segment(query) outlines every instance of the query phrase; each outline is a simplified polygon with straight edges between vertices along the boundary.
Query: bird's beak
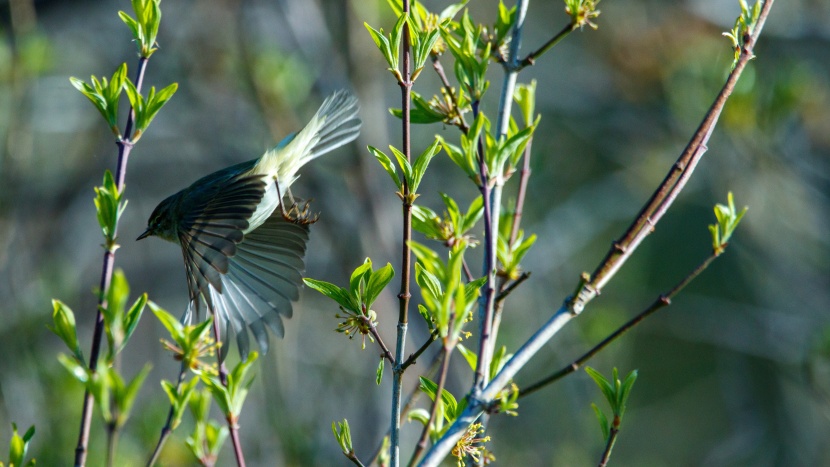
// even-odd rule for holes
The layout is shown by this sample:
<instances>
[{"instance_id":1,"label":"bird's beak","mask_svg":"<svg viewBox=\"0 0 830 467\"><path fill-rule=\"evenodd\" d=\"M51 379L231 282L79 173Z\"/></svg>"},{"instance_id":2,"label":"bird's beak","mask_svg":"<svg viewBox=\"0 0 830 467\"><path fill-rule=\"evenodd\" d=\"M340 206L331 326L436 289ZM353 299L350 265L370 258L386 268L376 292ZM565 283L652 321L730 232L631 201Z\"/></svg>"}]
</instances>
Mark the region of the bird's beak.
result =
<instances>
[{"instance_id":1,"label":"bird's beak","mask_svg":"<svg viewBox=\"0 0 830 467\"><path fill-rule=\"evenodd\" d=\"M152 235L151 229L149 227L135 240L137 241L145 238Z\"/></svg>"}]
</instances>

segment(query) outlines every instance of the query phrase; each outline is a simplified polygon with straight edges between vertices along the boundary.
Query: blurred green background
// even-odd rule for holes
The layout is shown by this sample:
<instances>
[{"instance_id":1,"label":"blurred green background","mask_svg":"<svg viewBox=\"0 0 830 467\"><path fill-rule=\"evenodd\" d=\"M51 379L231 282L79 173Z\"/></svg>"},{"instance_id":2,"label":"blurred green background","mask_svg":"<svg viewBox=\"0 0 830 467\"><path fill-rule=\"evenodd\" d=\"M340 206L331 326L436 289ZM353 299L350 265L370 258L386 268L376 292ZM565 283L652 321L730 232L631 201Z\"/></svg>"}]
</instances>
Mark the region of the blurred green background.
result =
<instances>
[{"instance_id":1,"label":"blurred green background","mask_svg":"<svg viewBox=\"0 0 830 467\"><path fill-rule=\"evenodd\" d=\"M515 380L524 386L568 363L675 284L708 254L712 206L733 190L737 204L750 206L727 252L664 311L649 319L590 363L607 374L613 366L640 371L612 464L630 466L785 466L830 465L830 329L828 184L830 143L830 3L822 0L776 1L751 63L731 98L695 176L663 221L585 314L565 328ZM390 181L364 147L400 144L399 123L386 110L399 104L399 90L362 24L391 28L392 18L384 1L274 0L164 1L159 50L150 61L144 86L179 83L179 90L133 151L127 177L128 207L120 227L121 240L115 263L127 273L134 295L147 290L151 299L177 314L185 308L186 288L179 247L154 239L134 243L156 203L206 173L256 156L305 122L328 92L347 86L360 97L364 127L358 142L305 167L293 193L313 199L321 218L312 231L306 270L310 277L341 283L366 256L399 269L400 205ZM83 346L88 353L102 253L92 197L105 169L115 169L116 148L99 115L67 78L110 75L122 61L135 68L135 48L116 11L129 9L129 1L0 1L0 354L0 439L8 440L11 421L38 427L31 450L40 465L68 465L76 443L82 390L55 359L63 344L48 331L53 296L75 309ZM723 82L733 55L721 32L730 29L739 10L735 0L610 0L600 3L599 31L576 32L519 76L521 82L538 79L538 110L543 117L535 142L524 229L541 237L524 265L534 275L510 299L499 340L514 350L556 309L584 270L592 270L678 156ZM306 289L283 338L261 362L240 426L249 465L347 465L330 433L331 421L349 418L358 455L367 460L387 428L390 377L375 387L376 348L334 334L336 306ZM594 465L601 454L602 438L589 403L603 404L599 390L582 371L521 401L519 417L493 417L490 447L501 465ZM164 330L148 312L125 353L122 371L130 377L148 360L155 365L120 444L119 465L142 465L154 444L168 409L158 379L174 379L178 366L158 344ZM418 201L440 211L439 189L468 204L475 190L445 156L432 163ZM566 24L562 2L531 1L523 51L533 50ZM397 310L394 287L376 303L382 336L392 343ZM191 426L187 420L164 450L162 465L192 465L183 440ZM412 150L420 152L436 133L457 142L457 129L416 127ZM448 389L461 396L472 379L464 362L455 357ZM104 433L96 414L89 466L103 464ZM472 1L475 21L494 22L496 2ZM495 111L502 74L495 64L484 111ZM426 69L414 90L429 96L438 91L435 75ZM424 326L412 324L408 349L415 350L427 336ZM409 453L421 427L406 424L403 451ZM410 388L431 359L426 355L405 377ZM232 464L229 443L219 465ZM508 186L505 199L515 197L515 185Z\"/></svg>"}]
</instances>

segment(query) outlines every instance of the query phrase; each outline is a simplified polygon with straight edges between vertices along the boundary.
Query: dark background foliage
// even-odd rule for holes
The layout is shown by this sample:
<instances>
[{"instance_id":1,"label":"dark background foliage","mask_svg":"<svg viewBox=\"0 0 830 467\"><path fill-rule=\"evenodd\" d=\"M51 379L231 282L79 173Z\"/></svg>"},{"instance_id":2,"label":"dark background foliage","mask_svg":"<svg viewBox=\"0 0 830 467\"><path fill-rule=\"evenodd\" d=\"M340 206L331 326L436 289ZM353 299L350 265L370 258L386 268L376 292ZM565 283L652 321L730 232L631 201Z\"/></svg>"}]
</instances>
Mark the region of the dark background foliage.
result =
<instances>
[{"instance_id":1,"label":"dark background foliage","mask_svg":"<svg viewBox=\"0 0 830 467\"><path fill-rule=\"evenodd\" d=\"M665 310L607 349L591 363L607 374L613 366L641 371L612 461L619 465L819 465L830 463L830 394L828 168L830 152L830 5L817 0L777 1L751 63L731 99L695 177L659 227L582 317L566 328L515 381L521 387L566 364L673 285L708 254L711 207L733 190L737 204L751 207L726 254ZM399 91L361 23L391 28L389 9L380 1L164 1L159 51L150 61L145 86L179 82L179 90L133 151L127 178L128 207L122 222L116 264L125 270L135 295L146 290L153 300L177 314L184 309L186 289L179 247L155 239L133 242L155 204L210 171L254 157L305 122L325 95L341 87L353 88L361 100L364 129L358 143L306 166L293 192L312 199L322 218L313 228L307 263L308 276L341 283L364 256L399 268L400 206L388 178L363 148L399 142L399 123L386 110L398 105ZM88 351L102 251L91 198L105 168L114 169L116 149L100 117L66 78L108 75L123 61L134 67L135 48L117 14L128 2L0 1L0 326L0 439L9 439L10 421L38 427L32 450L40 465L65 465L75 445L82 391L55 359L63 344L48 331L51 297L61 298L76 311L83 346ZM558 307L583 270L592 270L677 157L721 85L732 59L728 41L719 34L730 28L739 11L736 0L610 0L601 3L600 30L574 34L519 77L538 80L538 111L544 116L534 144L525 229L541 236L524 266L534 274L510 299L500 340L513 350ZM374 387L377 351L333 334L335 306L306 289L285 334L263 360L241 420L243 444L251 465L345 465L328 427L334 419L349 418L358 455L368 459L388 425L389 383ZM491 447L501 465L590 465L597 460L603 443L590 406L601 394L583 372L521 401L519 417L494 417ZM121 465L140 464L150 452L168 408L157 379L174 377L177 367L158 343L164 329L147 313L123 358L128 377L150 359L155 366L120 445ZM419 201L440 210L439 190L468 201L475 190L445 156L431 164ZM540 45L566 23L561 2L532 2L522 50ZM376 303L382 333L392 339L398 306L391 290ZM182 442L190 424L186 422L164 450L165 466L192 463ZM417 127L412 151L421 152L436 132L453 141L454 128ZM460 396L471 377L461 358L455 358L448 388ZM495 1L472 4L473 19L489 23L494 17ZM94 424L91 466L103 459L103 429ZM494 111L502 74L495 65L485 111ZM426 69L414 90L427 95L437 92L435 77ZM431 359L428 354L406 375L409 388ZM408 346L413 351L427 334L417 323ZM404 454L421 428L405 424Z\"/></svg>"}]
</instances>

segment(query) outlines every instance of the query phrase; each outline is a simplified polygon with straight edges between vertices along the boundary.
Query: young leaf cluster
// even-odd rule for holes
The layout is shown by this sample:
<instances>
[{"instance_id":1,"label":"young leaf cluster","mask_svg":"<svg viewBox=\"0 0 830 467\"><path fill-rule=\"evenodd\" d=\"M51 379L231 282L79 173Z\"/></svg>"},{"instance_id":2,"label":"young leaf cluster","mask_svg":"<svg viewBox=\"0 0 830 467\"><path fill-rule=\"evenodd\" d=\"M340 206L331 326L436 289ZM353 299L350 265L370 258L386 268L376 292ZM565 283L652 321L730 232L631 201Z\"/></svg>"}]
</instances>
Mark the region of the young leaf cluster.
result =
<instances>
[{"instance_id":1,"label":"young leaf cluster","mask_svg":"<svg viewBox=\"0 0 830 467\"><path fill-rule=\"evenodd\" d=\"M708 226L712 237L713 250L716 256L722 254L728 244L730 238L748 209L746 206L739 212L735 208L733 196L732 192L728 192L728 198L727 205L720 204L716 204L714 208L717 223Z\"/></svg>"},{"instance_id":2,"label":"young leaf cluster","mask_svg":"<svg viewBox=\"0 0 830 467\"><path fill-rule=\"evenodd\" d=\"M195 420L195 424L192 434L186 439L186 443L192 453L203 466L210 466L214 465L224 443L229 435L228 427L210 418L211 397L211 391L206 388L200 391L193 392L188 404Z\"/></svg>"},{"instance_id":3,"label":"young leaf cluster","mask_svg":"<svg viewBox=\"0 0 830 467\"><path fill-rule=\"evenodd\" d=\"M733 28L729 31L722 33L722 35L730 39L734 50L734 58L732 66L733 70L740 58L742 51L750 44L751 37L760 16L762 2L757 0L751 9L744 0L739 0L741 13L736 20Z\"/></svg>"},{"instance_id":4,"label":"young leaf cluster","mask_svg":"<svg viewBox=\"0 0 830 467\"><path fill-rule=\"evenodd\" d=\"M91 75L91 85L77 78L73 77L69 78L72 85L88 98L104 118L113 134L120 140L121 136L118 126L118 108L121 92L126 81L127 65L124 63L117 69L109 80L105 77L99 79Z\"/></svg>"},{"instance_id":5,"label":"young leaf cluster","mask_svg":"<svg viewBox=\"0 0 830 467\"><path fill-rule=\"evenodd\" d=\"M105 240L104 246L106 250L111 252L118 248L116 234L117 226L121 216L126 208L127 200L122 200L122 193L120 192L110 171L106 169L102 186L94 188L95 192L94 204L96 208L97 218Z\"/></svg>"},{"instance_id":6,"label":"young leaf cluster","mask_svg":"<svg viewBox=\"0 0 830 467\"><path fill-rule=\"evenodd\" d=\"M367 147L371 153L372 153L392 179L398 189L397 195L408 204L413 204L418 195L417 190L432 158L436 156L441 149L440 144L441 140L437 135L432 144L425 149L416 159L414 164L410 164L405 155L398 149L390 145L389 147L393 154L403 175L403 181L399 176L396 168L390 157L380 150L372 146ZM404 182L408 188L408 195L405 197Z\"/></svg>"},{"instance_id":7,"label":"young leaf cluster","mask_svg":"<svg viewBox=\"0 0 830 467\"><path fill-rule=\"evenodd\" d=\"M247 377L253 363L258 359L258 352L251 352L248 356L247 360L238 362L233 369L227 376L227 385L223 384L218 377L203 373L201 375L202 380L206 385L223 414L232 426L236 426L241 412L242 407L255 377Z\"/></svg>"},{"instance_id":8,"label":"young leaf cluster","mask_svg":"<svg viewBox=\"0 0 830 467\"><path fill-rule=\"evenodd\" d=\"M439 216L436 212L426 206L414 205L412 213L413 215L412 228L423 234L428 238L442 242L445 246L450 247L460 244L474 246L478 243L469 232L483 215L483 203L481 195L474 199L465 213L461 211L454 199L443 193L439 193L446 207L443 216Z\"/></svg>"},{"instance_id":9,"label":"young leaf cluster","mask_svg":"<svg viewBox=\"0 0 830 467\"><path fill-rule=\"evenodd\" d=\"M336 316L346 320L338 326L337 331L352 337L357 334L364 335L363 348L365 348L365 337L375 325L376 313L370 308L382 291L394 276L394 270L389 263L377 270L373 270L371 259L367 257L363 264L354 270L351 276L348 289L323 281L308 278L304 278L304 283L309 287L321 293L338 303L340 310L344 312L345 316Z\"/></svg>"},{"instance_id":10,"label":"young leaf cluster","mask_svg":"<svg viewBox=\"0 0 830 467\"><path fill-rule=\"evenodd\" d=\"M451 249L447 262L443 261L437 253L425 246L413 241L410 245L417 259L415 267L415 278L422 292L424 305L419 305L419 310L431 329L437 329L440 337L449 343L454 343L461 337L464 325L472 318L471 313L486 277L466 283L462 281L463 258L467 245L457 244Z\"/></svg>"},{"instance_id":11,"label":"young leaf cluster","mask_svg":"<svg viewBox=\"0 0 830 467\"><path fill-rule=\"evenodd\" d=\"M611 382L596 370L590 367L586 367L586 371L599 387L605 398L611 408L613 416L613 421L609 424L608 419L596 404L592 404L598 420L605 440L609 437L612 429L616 430L620 427L630 393L638 375L637 370L632 370L626 377L624 381L619 380L618 370L615 367L612 371L612 377Z\"/></svg>"},{"instance_id":12,"label":"young leaf cluster","mask_svg":"<svg viewBox=\"0 0 830 467\"><path fill-rule=\"evenodd\" d=\"M119 11L119 16L122 20L130 29L139 49L139 55L143 58L148 58L157 50L156 43L161 17L160 0L132 0L131 3L136 17L134 18L123 11Z\"/></svg>"},{"instance_id":13,"label":"young leaf cluster","mask_svg":"<svg viewBox=\"0 0 830 467\"><path fill-rule=\"evenodd\" d=\"M216 371L213 364L203 362L202 357L212 357L215 353L217 345L210 335L213 318L211 317L195 325L184 325L172 315L151 301L149 307L171 336L172 341L162 340L164 347L173 353L175 359L182 362L189 369L199 374L207 372L215 375Z\"/></svg>"},{"instance_id":14,"label":"young leaf cluster","mask_svg":"<svg viewBox=\"0 0 830 467\"><path fill-rule=\"evenodd\" d=\"M29 428L22 437L18 432L17 424L11 423L13 432L10 442L8 463L8 467L34 467L36 463L35 459L30 459L27 463L25 460L28 450L29 444L35 433L35 429L34 425ZM7 464L0 463L0 467L3 467Z\"/></svg>"}]
</instances>

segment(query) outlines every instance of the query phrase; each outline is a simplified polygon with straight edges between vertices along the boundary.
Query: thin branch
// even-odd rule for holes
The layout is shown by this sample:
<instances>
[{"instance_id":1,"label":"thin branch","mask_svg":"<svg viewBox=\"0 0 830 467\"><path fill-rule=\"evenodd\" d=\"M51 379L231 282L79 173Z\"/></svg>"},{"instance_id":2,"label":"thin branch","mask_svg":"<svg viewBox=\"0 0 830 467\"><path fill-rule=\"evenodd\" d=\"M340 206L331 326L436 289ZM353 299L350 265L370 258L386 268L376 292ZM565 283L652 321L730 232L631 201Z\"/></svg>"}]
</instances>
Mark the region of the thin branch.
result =
<instances>
[{"instance_id":1,"label":"thin branch","mask_svg":"<svg viewBox=\"0 0 830 467\"><path fill-rule=\"evenodd\" d=\"M480 393L471 395L468 405L456 420L426 454L421 464L423 467L436 466L448 455L458 440L472 423L482 414L491 401L498 393L554 335L583 310L585 305L597 295L599 287L611 278L606 269L607 258L598 269L602 274L595 274L591 284L586 284L577 297L568 298L553 315L513 356L486 387ZM701 145L711 132L723 107L725 100L731 93L738 78L748 62L753 56L752 51L774 1L768 0L763 4L760 16L752 35L725 84L689 145L695 147L691 154L701 153ZM644 224L649 217L645 215Z\"/></svg>"},{"instance_id":2,"label":"thin branch","mask_svg":"<svg viewBox=\"0 0 830 467\"><path fill-rule=\"evenodd\" d=\"M89 362L89 369L92 374L96 374L104 330L104 322L101 310L108 306L106 297L110 286L114 267L115 249L109 249L104 253L99 291L99 297ZM87 389L84 396L78 443L75 452L74 466L83 467L86 463L90 429L93 407L93 396ZM116 174L116 185L119 192L123 192L125 183L127 164L133 145L130 140L135 118L134 111L131 107L122 139L116 141L118 148L118 154ZM141 56L138 63L135 82L136 89L140 93L148 59Z\"/></svg>"},{"instance_id":3,"label":"thin branch","mask_svg":"<svg viewBox=\"0 0 830 467\"><path fill-rule=\"evenodd\" d=\"M496 297L497 304L503 301L520 285L531 276L531 272L523 272L518 278L502 289L502 290Z\"/></svg>"},{"instance_id":4,"label":"thin branch","mask_svg":"<svg viewBox=\"0 0 830 467\"><path fill-rule=\"evenodd\" d=\"M383 341L380 335L375 326L369 319L370 318L364 316L362 319L368 324L369 331L375 340L382 351L381 356L389 361L389 363L393 365L395 364L395 360L388 348Z\"/></svg>"},{"instance_id":5,"label":"thin branch","mask_svg":"<svg viewBox=\"0 0 830 467\"><path fill-rule=\"evenodd\" d=\"M438 330L436 329L431 332L430 336L426 342L414 353L409 356L406 361L402 363L401 367L403 371L404 370L416 362L416 361L425 350L437 339L438 335Z\"/></svg>"},{"instance_id":6,"label":"thin branch","mask_svg":"<svg viewBox=\"0 0 830 467\"><path fill-rule=\"evenodd\" d=\"M620 429L616 427L619 425L619 417L615 416L614 422L614 426L611 427L609 431L609 436L604 450L601 458L598 464L598 467L605 467L609 461L611 453L617 438Z\"/></svg>"},{"instance_id":7,"label":"thin branch","mask_svg":"<svg viewBox=\"0 0 830 467\"><path fill-rule=\"evenodd\" d=\"M509 244L513 244L518 236L523 215L523 208L526 196L528 182L532 171L530 167L531 149L533 140L532 135L525 148L523 156L523 165L519 175L519 184L512 222Z\"/></svg>"},{"instance_id":8,"label":"thin branch","mask_svg":"<svg viewBox=\"0 0 830 467\"><path fill-rule=\"evenodd\" d=\"M592 275L590 283L586 285L575 303L575 310L579 311L580 307L595 297L631 255L638 245L651 231L685 185L707 148L707 144L727 100L731 94L744 68L754 56L753 50L771 8L773 0L766 0L763 5L760 15L752 34L742 50L739 58L723 87L681 155L621 239L613 243L605 258Z\"/></svg>"},{"instance_id":9,"label":"thin branch","mask_svg":"<svg viewBox=\"0 0 830 467\"><path fill-rule=\"evenodd\" d=\"M478 153L479 175L481 179L480 191L483 199L484 247L484 261L483 270L487 280L481 289L481 296L479 300L479 348L477 364L473 384L473 391L478 391L486 385L489 372L490 360L492 355L490 341L494 309L495 284L496 238L498 230L494 225L498 216L493 216L492 190L490 183L490 175L487 169L484 145L480 136L478 143ZM474 101L472 105L474 115L479 114L479 101Z\"/></svg>"},{"instance_id":10,"label":"thin branch","mask_svg":"<svg viewBox=\"0 0 830 467\"><path fill-rule=\"evenodd\" d=\"M229 416L226 417L234 451L234 455L237 462L237 467L245 467L245 462L238 431L238 424ZM221 359L221 352L217 352L217 359L219 362L219 378L223 386L227 388L228 384L228 373L226 365ZM222 343L219 325L219 319L216 319L216 315L211 307L210 312L214 317L212 326L216 343Z\"/></svg>"},{"instance_id":11,"label":"thin branch","mask_svg":"<svg viewBox=\"0 0 830 467\"><path fill-rule=\"evenodd\" d=\"M673 298L704 271L719 256L714 253L708 257L669 291L661 295L648 307L623 325L583 355L558 371L520 390L519 397L527 396L546 386L579 369L590 359L618 338L657 311L670 305Z\"/></svg>"},{"instance_id":12,"label":"thin branch","mask_svg":"<svg viewBox=\"0 0 830 467\"><path fill-rule=\"evenodd\" d=\"M534 65L536 60L542 55L551 49L555 45L578 27L572 23L568 23L564 28L538 49L530 53L516 65L516 72L528 66Z\"/></svg>"},{"instance_id":13,"label":"thin branch","mask_svg":"<svg viewBox=\"0 0 830 467\"><path fill-rule=\"evenodd\" d=\"M448 79L441 63L440 64L439 56L432 54L432 60L433 68L438 75L443 87L449 96L455 112L458 118L458 126L464 134L469 134L469 127L464 118L458 103L457 97Z\"/></svg>"},{"instance_id":14,"label":"thin branch","mask_svg":"<svg viewBox=\"0 0 830 467\"><path fill-rule=\"evenodd\" d=\"M449 346L446 344L442 347L441 358L441 367L438 378L435 398L432 405L429 418L423 429L409 463L410 467L414 466L418 459L426 448L430 430L430 426L435 422L442 399L442 395L446 381L450 359L454 345ZM452 328L452 319L449 327Z\"/></svg>"},{"instance_id":15,"label":"thin branch","mask_svg":"<svg viewBox=\"0 0 830 467\"><path fill-rule=\"evenodd\" d=\"M344 453L345 456L354 464L359 467L365 467L364 465L359 459L353 451L349 453Z\"/></svg>"}]
</instances>

